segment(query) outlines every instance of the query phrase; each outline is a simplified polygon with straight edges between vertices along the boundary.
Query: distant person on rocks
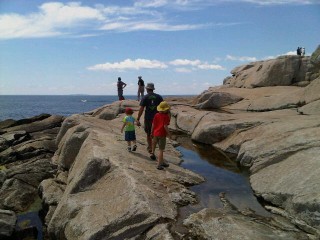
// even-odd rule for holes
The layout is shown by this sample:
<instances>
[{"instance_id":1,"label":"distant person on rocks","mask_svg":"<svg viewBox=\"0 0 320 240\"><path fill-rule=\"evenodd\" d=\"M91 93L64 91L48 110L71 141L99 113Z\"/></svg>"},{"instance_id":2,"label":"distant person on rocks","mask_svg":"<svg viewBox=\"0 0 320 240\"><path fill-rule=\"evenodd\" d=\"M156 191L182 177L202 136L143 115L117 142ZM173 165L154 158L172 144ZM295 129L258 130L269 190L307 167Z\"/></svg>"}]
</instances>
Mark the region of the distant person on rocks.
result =
<instances>
[{"instance_id":1,"label":"distant person on rocks","mask_svg":"<svg viewBox=\"0 0 320 240\"><path fill-rule=\"evenodd\" d=\"M145 86L144 81L140 75L138 78L138 88L137 99L139 102L141 97L141 100L144 96L144 90Z\"/></svg>"},{"instance_id":2,"label":"distant person on rocks","mask_svg":"<svg viewBox=\"0 0 320 240\"><path fill-rule=\"evenodd\" d=\"M304 56L305 56L305 50L304 46L301 50L301 55Z\"/></svg>"},{"instance_id":3,"label":"distant person on rocks","mask_svg":"<svg viewBox=\"0 0 320 240\"><path fill-rule=\"evenodd\" d=\"M169 114L170 107L167 102L163 101L157 106L157 110L158 112L154 117L152 125L151 134L153 138L152 139L152 152L150 156L151 159L156 159L155 154L154 156L155 150L157 144L159 148L158 159L158 164L157 169L162 171L165 167L169 167L169 164L164 161L163 154L165 149L166 143L166 137L172 138L168 127L170 123L170 112Z\"/></svg>"},{"instance_id":4,"label":"distant person on rocks","mask_svg":"<svg viewBox=\"0 0 320 240\"><path fill-rule=\"evenodd\" d=\"M136 122L134 117L132 116L133 112L134 111L130 108L126 108L125 111L126 115L123 119L123 124L121 129L121 133L123 133L124 128L125 130L125 141L127 141L128 148L127 146L127 148L129 152L134 151L136 151L137 147L136 142L135 125L134 127L135 122ZM131 143L133 143L133 147L131 149Z\"/></svg>"},{"instance_id":5,"label":"distant person on rocks","mask_svg":"<svg viewBox=\"0 0 320 240\"><path fill-rule=\"evenodd\" d=\"M127 85L126 83L122 82L121 77L118 77L117 87L119 100L123 100L125 99L123 95L123 90Z\"/></svg>"},{"instance_id":6,"label":"distant person on rocks","mask_svg":"<svg viewBox=\"0 0 320 240\"><path fill-rule=\"evenodd\" d=\"M297 50L297 55L301 56L301 47L298 47Z\"/></svg>"},{"instance_id":7,"label":"distant person on rocks","mask_svg":"<svg viewBox=\"0 0 320 240\"><path fill-rule=\"evenodd\" d=\"M141 117L145 109L144 120L144 129L146 133L147 137L147 149L150 154L152 153L152 138L151 134L152 122L154 117L157 112L157 107L163 100L162 96L158 94L154 93L155 88L153 83L147 83L146 88L145 86L147 94L144 96L140 102L140 108L138 114L137 121L137 125L139 126L141 125L140 120Z\"/></svg>"}]
</instances>

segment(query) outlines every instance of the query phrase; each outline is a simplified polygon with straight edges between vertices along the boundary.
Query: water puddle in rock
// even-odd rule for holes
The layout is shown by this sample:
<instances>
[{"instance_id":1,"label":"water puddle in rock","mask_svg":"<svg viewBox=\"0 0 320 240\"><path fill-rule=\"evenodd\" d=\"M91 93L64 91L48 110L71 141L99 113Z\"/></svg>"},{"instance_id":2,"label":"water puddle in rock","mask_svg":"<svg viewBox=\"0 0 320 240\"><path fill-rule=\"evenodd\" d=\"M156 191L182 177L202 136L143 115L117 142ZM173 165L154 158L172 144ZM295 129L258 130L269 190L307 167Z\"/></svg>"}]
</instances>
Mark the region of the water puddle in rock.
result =
<instances>
[{"instance_id":1,"label":"water puddle in rock","mask_svg":"<svg viewBox=\"0 0 320 240\"><path fill-rule=\"evenodd\" d=\"M43 229L43 225L40 214L42 207L41 203L42 203L40 197L37 197L34 202L28 209L26 212L21 213L17 215L17 221L15 229L14 238L14 239L25 240L43 240L44 238Z\"/></svg>"},{"instance_id":2,"label":"water puddle in rock","mask_svg":"<svg viewBox=\"0 0 320 240\"><path fill-rule=\"evenodd\" d=\"M16 239L31 240L42 240L43 238L42 226L42 222L38 215L38 212L27 212L29 213L22 214L17 216L17 223L15 231L16 231Z\"/></svg>"},{"instance_id":3,"label":"water puddle in rock","mask_svg":"<svg viewBox=\"0 0 320 240\"><path fill-rule=\"evenodd\" d=\"M191 214L199 211L205 208L219 208L223 207L218 194L223 192L229 201L240 210L250 209L263 216L270 216L271 214L263 208L254 195L249 182L249 178L247 173L239 168L235 162L231 160L219 151L208 145L195 144L184 138L177 139L182 144L177 149L181 152L183 161L180 166L199 174L205 178L205 182L195 186L193 186L189 189L196 193L198 197L198 203L180 208L179 215L176 226L174 226L175 230L181 233L185 231L182 225L182 221Z\"/></svg>"}]
</instances>

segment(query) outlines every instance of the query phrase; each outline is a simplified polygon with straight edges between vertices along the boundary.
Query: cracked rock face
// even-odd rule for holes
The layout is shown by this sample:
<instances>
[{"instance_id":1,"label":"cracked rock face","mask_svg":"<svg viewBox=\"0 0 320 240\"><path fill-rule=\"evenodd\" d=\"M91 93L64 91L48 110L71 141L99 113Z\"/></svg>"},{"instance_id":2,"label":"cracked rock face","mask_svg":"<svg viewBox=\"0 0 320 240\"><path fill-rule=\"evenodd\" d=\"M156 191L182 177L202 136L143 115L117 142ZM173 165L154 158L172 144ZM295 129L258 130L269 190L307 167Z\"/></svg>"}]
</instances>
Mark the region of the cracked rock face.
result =
<instances>
[{"instance_id":1,"label":"cracked rock face","mask_svg":"<svg viewBox=\"0 0 320 240\"><path fill-rule=\"evenodd\" d=\"M311 71L315 72L317 67L311 62L311 57L291 56L280 56L279 58L263 61L255 62L238 67L237 67L231 71L232 77L225 78L224 84L232 87L243 88L252 88L274 86L288 86L292 85L299 86L304 86L317 77L314 75L310 76Z\"/></svg>"},{"instance_id":2,"label":"cracked rock face","mask_svg":"<svg viewBox=\"0 0 320 240\"><path fill-rule=\"evenodd\" d=\"M156 226L162 227L175 221L178 205L187 204L195 202L195 194L188 190L187 186L198 184L204 180L201 176L179 167L179 154L172 146L168 146L164 158L170 163L170 167L163 171L156 170L156 162L150 160L146 150L146 144L145 134L142 129L137 128L138 148L136 152L128 153L126 149L126 144L120 131L122 117L107 121L97 117L76 115L66 119L67 124L63 124L61 131L65 134L60 136L59 147L53 159L62 171L67 172L67 178L64 183L64 189L60 196L53 198L60 199L58 203L54 202L50 203L48 198L42 198L53 211L47 221L50 238L83 239L120 239L133 238L145 234L152 235L156 234ZM57 180L51 183L47 181L41 184L44 197L50 195L50 191L56 191ZM72 149L72 153L66 150L64 149ZM172 235L168 231L167 236ZM150 229L154 230L148 233Z\"/></svg>"},{"instance_id":3,"label":"cracked rock face","mask_svg":"<svg viewBox=\"0 0 320 240\"><path fill-rule=\"evenodd\" d=\"M37 197L39 183L45 179L52 177L56 167L51 162L51 158L56 149L55 140L57 134L64 118L60 116L52 116L47 114L43 114L29 119L24 119L16 121L12 120L3 121L0 125L2 134L0 136L0 160L1 164L5 164L0 172L0 181L1 185L0 192L0 208L13 210L17 213L27 210Z\"/></svg>"},{"instance_id":4,"label":"cracked rock face","mask_svg":"<svg viewBox=\"0 0 320 240\"><path fill-rule=\"evenodd\" d=\"M259 239L263 240L280 239L286 240L287 239L310 239L306 233L298 232L294 225L282 219L269 219L256 215L246 215L234 210L226 209L204 209L199 212L191 215L191 216L183 222L190 229L189 232L191 239L227 239L244 240Z\"/></svg>"},{"instance_id":5,"label":"cracked rock face","mask_svg":"<svg viewBox=\"0 0 320 240\"><path fill-rule=\"evenodd\" d=\"M14 212L10 210L6 210L0 209L0 237L4 239L10 238L12 235L13 234L17 218L15 212Z\"/></svg>"}]
</instances>

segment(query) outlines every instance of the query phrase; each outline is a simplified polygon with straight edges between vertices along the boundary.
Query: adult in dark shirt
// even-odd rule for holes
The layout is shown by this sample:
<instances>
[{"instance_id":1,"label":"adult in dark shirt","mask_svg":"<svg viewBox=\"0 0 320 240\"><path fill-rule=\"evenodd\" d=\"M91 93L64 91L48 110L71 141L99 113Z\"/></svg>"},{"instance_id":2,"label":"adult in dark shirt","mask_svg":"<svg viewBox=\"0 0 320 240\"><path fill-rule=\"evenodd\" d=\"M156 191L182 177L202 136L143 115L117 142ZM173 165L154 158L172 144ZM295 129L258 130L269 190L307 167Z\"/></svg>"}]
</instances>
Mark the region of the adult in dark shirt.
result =
<instances>
[{"instance_id":1,"label":"adult in dark shirt","mask_svg":"<svg viewBox=\"0 0 320 240\"><path fill-rule=\"evenodd\" d=\"M138 78L138 88L137 99L139 102L141 97L141 100L144 96L144 90L145 86L144 81L140 75Z\"/></svg>"},{"instance_id":2,"label":"adult in dark shirt","mask_svg":"<svg viewBox=\"0 0 320 240\"><path fill-rule=\"evenodd\" d=\"M301 47L298 47L297 50L297 55L301 56Z\"/></svg>"},{"instance_id":3,"label":"adult in dark shirt","mask_svg":"<svg viewBox=\"0 0 320 240\"><path fill-rule=\"evenodd\" d=\"M154 93L155 88L153 83L147 83L146 88L147 93L142 99L140 102L140 107L137 119L137 125L140 126L140 119L145 109L144 120L144 129L147 135L147 142L148 146L147 148L149 153L153 153L151 148L152 144L152 139L151 132L152 122L154 117L157 112L157 107L163 100L162 96L158 94Z\"/></svg>"},{"instance_id":4,"label":"adult in dark shirt","mask_svg":"<svg viewBox=\"0 0 320 240\"><path fill-rule=\"evenodd\" d=\"M126 86L127 84L123 82L122 83L121 77L118 77L117 88L119 100L124 100L123 94L123 90Z\"/></svg>"}]
</instances>

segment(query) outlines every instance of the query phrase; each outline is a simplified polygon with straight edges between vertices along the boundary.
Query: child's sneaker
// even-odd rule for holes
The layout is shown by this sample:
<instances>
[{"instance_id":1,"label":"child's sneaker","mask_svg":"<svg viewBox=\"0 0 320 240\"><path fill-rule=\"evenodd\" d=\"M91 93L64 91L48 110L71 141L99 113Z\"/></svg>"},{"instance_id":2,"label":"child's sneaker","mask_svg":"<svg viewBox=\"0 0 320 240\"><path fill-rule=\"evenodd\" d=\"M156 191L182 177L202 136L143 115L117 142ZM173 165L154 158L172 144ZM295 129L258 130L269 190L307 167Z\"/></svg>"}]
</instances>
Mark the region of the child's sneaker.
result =
<instances>
[{"instance_id":1,"label":"child's sneaker","mask_svg":"<svg viewBox=\"0 0 320 240\"><path fill-rule=\"evenodd\" d=\"M136 151L137 147L135 144L132 148L132 151Z\"/></svg>"},{"instance_id":2,"label":"child's sneaker","mask_svg":"<svg viewBox=\"0 0 320 240\"><path fill-rule=\"evenodd\" d=\"M129 147L127 148L128 152L131 152L131 147Z\"/></svg>"}]
</instances>

